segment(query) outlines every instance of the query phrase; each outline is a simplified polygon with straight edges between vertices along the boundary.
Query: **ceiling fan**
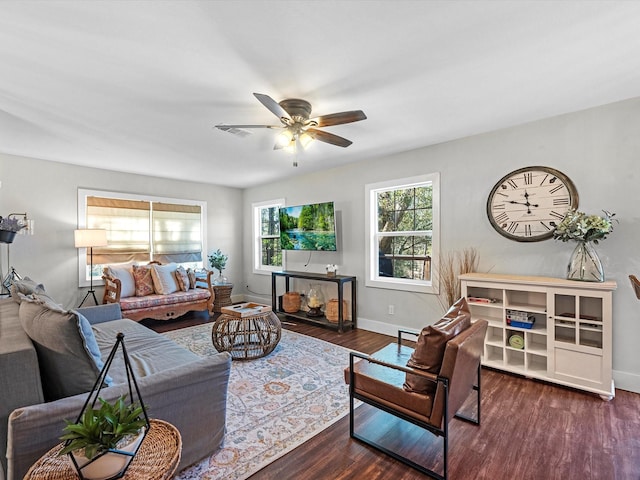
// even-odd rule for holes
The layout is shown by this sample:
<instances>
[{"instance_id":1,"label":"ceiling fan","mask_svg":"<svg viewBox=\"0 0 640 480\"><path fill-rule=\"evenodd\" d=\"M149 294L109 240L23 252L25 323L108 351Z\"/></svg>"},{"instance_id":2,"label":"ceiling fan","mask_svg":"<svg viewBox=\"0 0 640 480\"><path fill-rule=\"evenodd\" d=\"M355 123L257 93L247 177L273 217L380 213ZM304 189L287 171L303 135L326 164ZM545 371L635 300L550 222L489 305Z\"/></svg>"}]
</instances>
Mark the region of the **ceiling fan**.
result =
<instances>
[{"instance_id":1,"label":"ceiling fan","mask_svg":"<svg viewBox=\"0 0 640 480\"><path fill-rule=\"evenodd\" d=\"M347 147L352 144L351 140L317 129L324 127L350 123L363 120L367 118L363 111L357 110L337 113L310 118L312 108L310 103L305 100L292 98L277 102L268 95L258 93L254 93L255 97L269 110L280 119L281 125L231 125L223 124L215 125L218 129L242 136L250 134L245 129L263 128L274 129L281 129L282 131L278 136L274 149L289 149L296 150L300 147L305 148L313 139L341 147Z\"/></svg>"}]
</instances>

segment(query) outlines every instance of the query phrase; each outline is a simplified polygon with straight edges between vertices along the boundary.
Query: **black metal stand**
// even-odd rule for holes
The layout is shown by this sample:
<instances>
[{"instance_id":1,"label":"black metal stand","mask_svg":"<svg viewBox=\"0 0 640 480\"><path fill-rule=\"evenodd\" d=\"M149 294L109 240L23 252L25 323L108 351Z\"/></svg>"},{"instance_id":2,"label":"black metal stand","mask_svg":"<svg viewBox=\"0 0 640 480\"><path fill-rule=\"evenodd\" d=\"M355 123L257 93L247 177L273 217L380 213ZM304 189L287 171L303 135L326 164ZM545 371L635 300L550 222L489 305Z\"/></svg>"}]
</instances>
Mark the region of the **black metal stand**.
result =
<instances>
[{"instance_id":1,"label":"black metal stand","mask_svg":"<svg viewBox=\"0 0 640 480\"><path fill-rule=\"evenodd\" d=\"M104 365L75 422L76 424L80 423L87 408L91 404L92 410L100 398L100 392L105 384L109 370L119 347L121 347L122 354L124 361L124 367L127 375L129 398L130 403L134 404L136 396L140 406L142 407L142 415L145 421L145 429L143 439L148 434L150 427L150 421L147 412L146 407L143 402L138 384L125 346L123 333L119 332L116 337L116 341ZM106 480L113 480L123 477L133 458L137 453L140 447L139 443L137 447L133 452L124 451L116 449L109 449L100 454L81 467L78 464L75 457L70 453L68 455L76 470L81 480L86 480L82 470L107 453L111 453L128 457L125 465L121 471L116 475ZM72 440L66 440L65 445L66 447Z\"/></svg>"},{"instance_id":2,"label":"black metal stand","mask_svg":"<svg viewBox=\"0 0 640 480\"><path fill-rule=\"evenodd\" d=\"M95 290L92 290L92 289L88 291L85 296L81 303L79 304L78 308L82 307L82 306L89 296L90 295L92 295L94 300L95 304L98 305L98 302L95 294Z\"/></svg>"},{"instance_id":3,"label":"black metal stand","mask_svg":"<svg viewBox=\"0 0 640 480\"><path fill-rule=\"evenodd\" d=\"M90 289L86 294L82 301L78 307L78 308L82 307L82 306L89 296L90 295L92 295L96 306L98 303L93 286L93 247L90 247Z\"/></svg>"}]
</instances>

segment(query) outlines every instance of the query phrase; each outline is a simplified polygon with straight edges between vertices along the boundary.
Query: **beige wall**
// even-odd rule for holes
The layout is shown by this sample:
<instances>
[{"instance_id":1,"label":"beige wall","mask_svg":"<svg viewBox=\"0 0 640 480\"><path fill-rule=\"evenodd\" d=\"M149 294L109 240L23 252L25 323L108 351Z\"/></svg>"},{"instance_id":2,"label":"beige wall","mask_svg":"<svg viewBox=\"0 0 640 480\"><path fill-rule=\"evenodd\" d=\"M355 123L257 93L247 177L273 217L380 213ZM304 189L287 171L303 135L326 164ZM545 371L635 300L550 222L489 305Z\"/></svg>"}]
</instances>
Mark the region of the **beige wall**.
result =
<instances>
[{"instance_id":1,"label":"beige wall","mask_svg":"<svg viewBox=\"0 0 640 480\"><path fill-rule=\"evenodd\" d=\"M77 226L77 191L79 187L94 189L207 201L207 253L219 248L230 256L225 274L232 281L240 280L242 275L242 246L239 240L242 236L242 190L193 182L175 181L148 176L133 175L8 155L0 154L0 216L13 212L27 212L35 221L34 236L17 236L10 248L10 262L21 275L30 277L42 283L55 299L66 307L76 307L82 299L87 289L78 289L78 253L74 246L73 231ZM0 262L3 273L7 271L6 245L0 244Z\"/></svg>"},{"instance_id":2,"label":"beige wall","mask_svg":"<svg viewBox=\"0 0 640 480\"><path fill-rule=\"evenodd\" d=\"M516 127L466 138L387 157L379 158L311 175L304 175L304 161L300 161L301 177L244 190L244 232L251 232L251 203L283 197L289 205L320 201L335 200L341 244L339 252L287 253L287 269L322 272L326 263L338 263L339 273L358 276L358 304L360 325L366 328L391 333L399 326L417 329L436 320L443 310L439 301L432 295L365 287L364 186L369 183L433 172L441 173L441 247L444 252L472 246L479 250L480 257L479 271L563 277L574 245L550 240L532 243L522 243L505 239L491 228L485 212L487 197L494 184L506 173L524 166L544 165L556 168L568 175L576 184L580 198L580 210L598 214L604 209L615 212L620 221L612 235L597 247L608 279L618 281L618 288L614 295L614 333L613 356L617 386L640 392L640 357L637 353L637 343L640 338L640 303L633 294L627 277L629 273L640 273L640 206L637 195L640 172L640 136L637 129L640 118L640 98L539 121ZM250 289L259 294L270 294L270 277L252 274L250 235L245 234L244 271ZM387 314L390 303L395 307L395 315ZM330 154L332 147L317 144ZM253 295L256 300L267 296Z\"/></svg>"}]
</instances>

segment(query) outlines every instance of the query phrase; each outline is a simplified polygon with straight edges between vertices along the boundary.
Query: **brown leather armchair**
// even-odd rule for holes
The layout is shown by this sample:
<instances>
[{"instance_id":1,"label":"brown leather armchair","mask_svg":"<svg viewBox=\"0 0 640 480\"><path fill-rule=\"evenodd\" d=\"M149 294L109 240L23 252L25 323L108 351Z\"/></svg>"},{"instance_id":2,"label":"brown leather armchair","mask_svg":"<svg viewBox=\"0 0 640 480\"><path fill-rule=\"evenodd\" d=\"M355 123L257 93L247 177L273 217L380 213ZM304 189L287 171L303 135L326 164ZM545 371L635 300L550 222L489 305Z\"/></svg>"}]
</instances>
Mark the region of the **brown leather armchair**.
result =
<instances>
[{"instance_id":1,"label":"brown leather armchair","mask_svg":"<svg viewBox=\"0 0 640 480\"><path fill-rule=\"evenodd\" d=\"M359 440L434 478L447 479L448 432L450 419L456 417L479 425L481 396L480 373L480 360L488 324L487 320L479 319L447 342L439 374L434 374L406 366L414 349L402 344L402 333L411 333L399 331L397 344L392 344L369 356L354 352L350 354L350 366L345 372L346 379L350 386L350 436ZM354 404L356 399L405 421L422 428L441 438L443 455L435 463L442 465L441 474L390 447L399 447L398 441L395 445L384 445L384 439L375 439L366 434L366 425L362 425L359 432L355 425ZM417 393L403 388L407 373L420 376L435 385L434 393ZM473 392L475 392L475 414L465 416L457 413ZM403 437L401 432L393 437Z\"/></svg>"}]
</instances>

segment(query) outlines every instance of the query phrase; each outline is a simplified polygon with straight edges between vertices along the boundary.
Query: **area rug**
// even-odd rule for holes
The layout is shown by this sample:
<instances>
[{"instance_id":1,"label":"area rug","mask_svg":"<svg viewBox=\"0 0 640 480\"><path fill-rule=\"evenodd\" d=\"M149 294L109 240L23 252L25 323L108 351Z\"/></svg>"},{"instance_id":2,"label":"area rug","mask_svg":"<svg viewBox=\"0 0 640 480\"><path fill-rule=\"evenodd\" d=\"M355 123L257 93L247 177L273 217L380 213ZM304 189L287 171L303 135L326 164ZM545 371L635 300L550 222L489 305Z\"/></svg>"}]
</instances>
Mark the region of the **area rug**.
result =
<instances>
[{"instance_id":1,"label":"area rug","mask_svg":"<svg viewBox=\"0 0 640 480\"><path fill-rule=\"evenodd\" d=\"M179 480L205 479L210 480L224 479L243 480L328 427L348 413L348 388L344 381L343 371L349 361L349 349L283 329L281 341L273 352L264 358L248 361L233 361L229 383L227 409L227 429L223 447L212 456L180 472L175 478ZM200 356L212 355L216 353L211 340L212 323L169 332L165 335Z\"/></svg>"}]
</instances>

